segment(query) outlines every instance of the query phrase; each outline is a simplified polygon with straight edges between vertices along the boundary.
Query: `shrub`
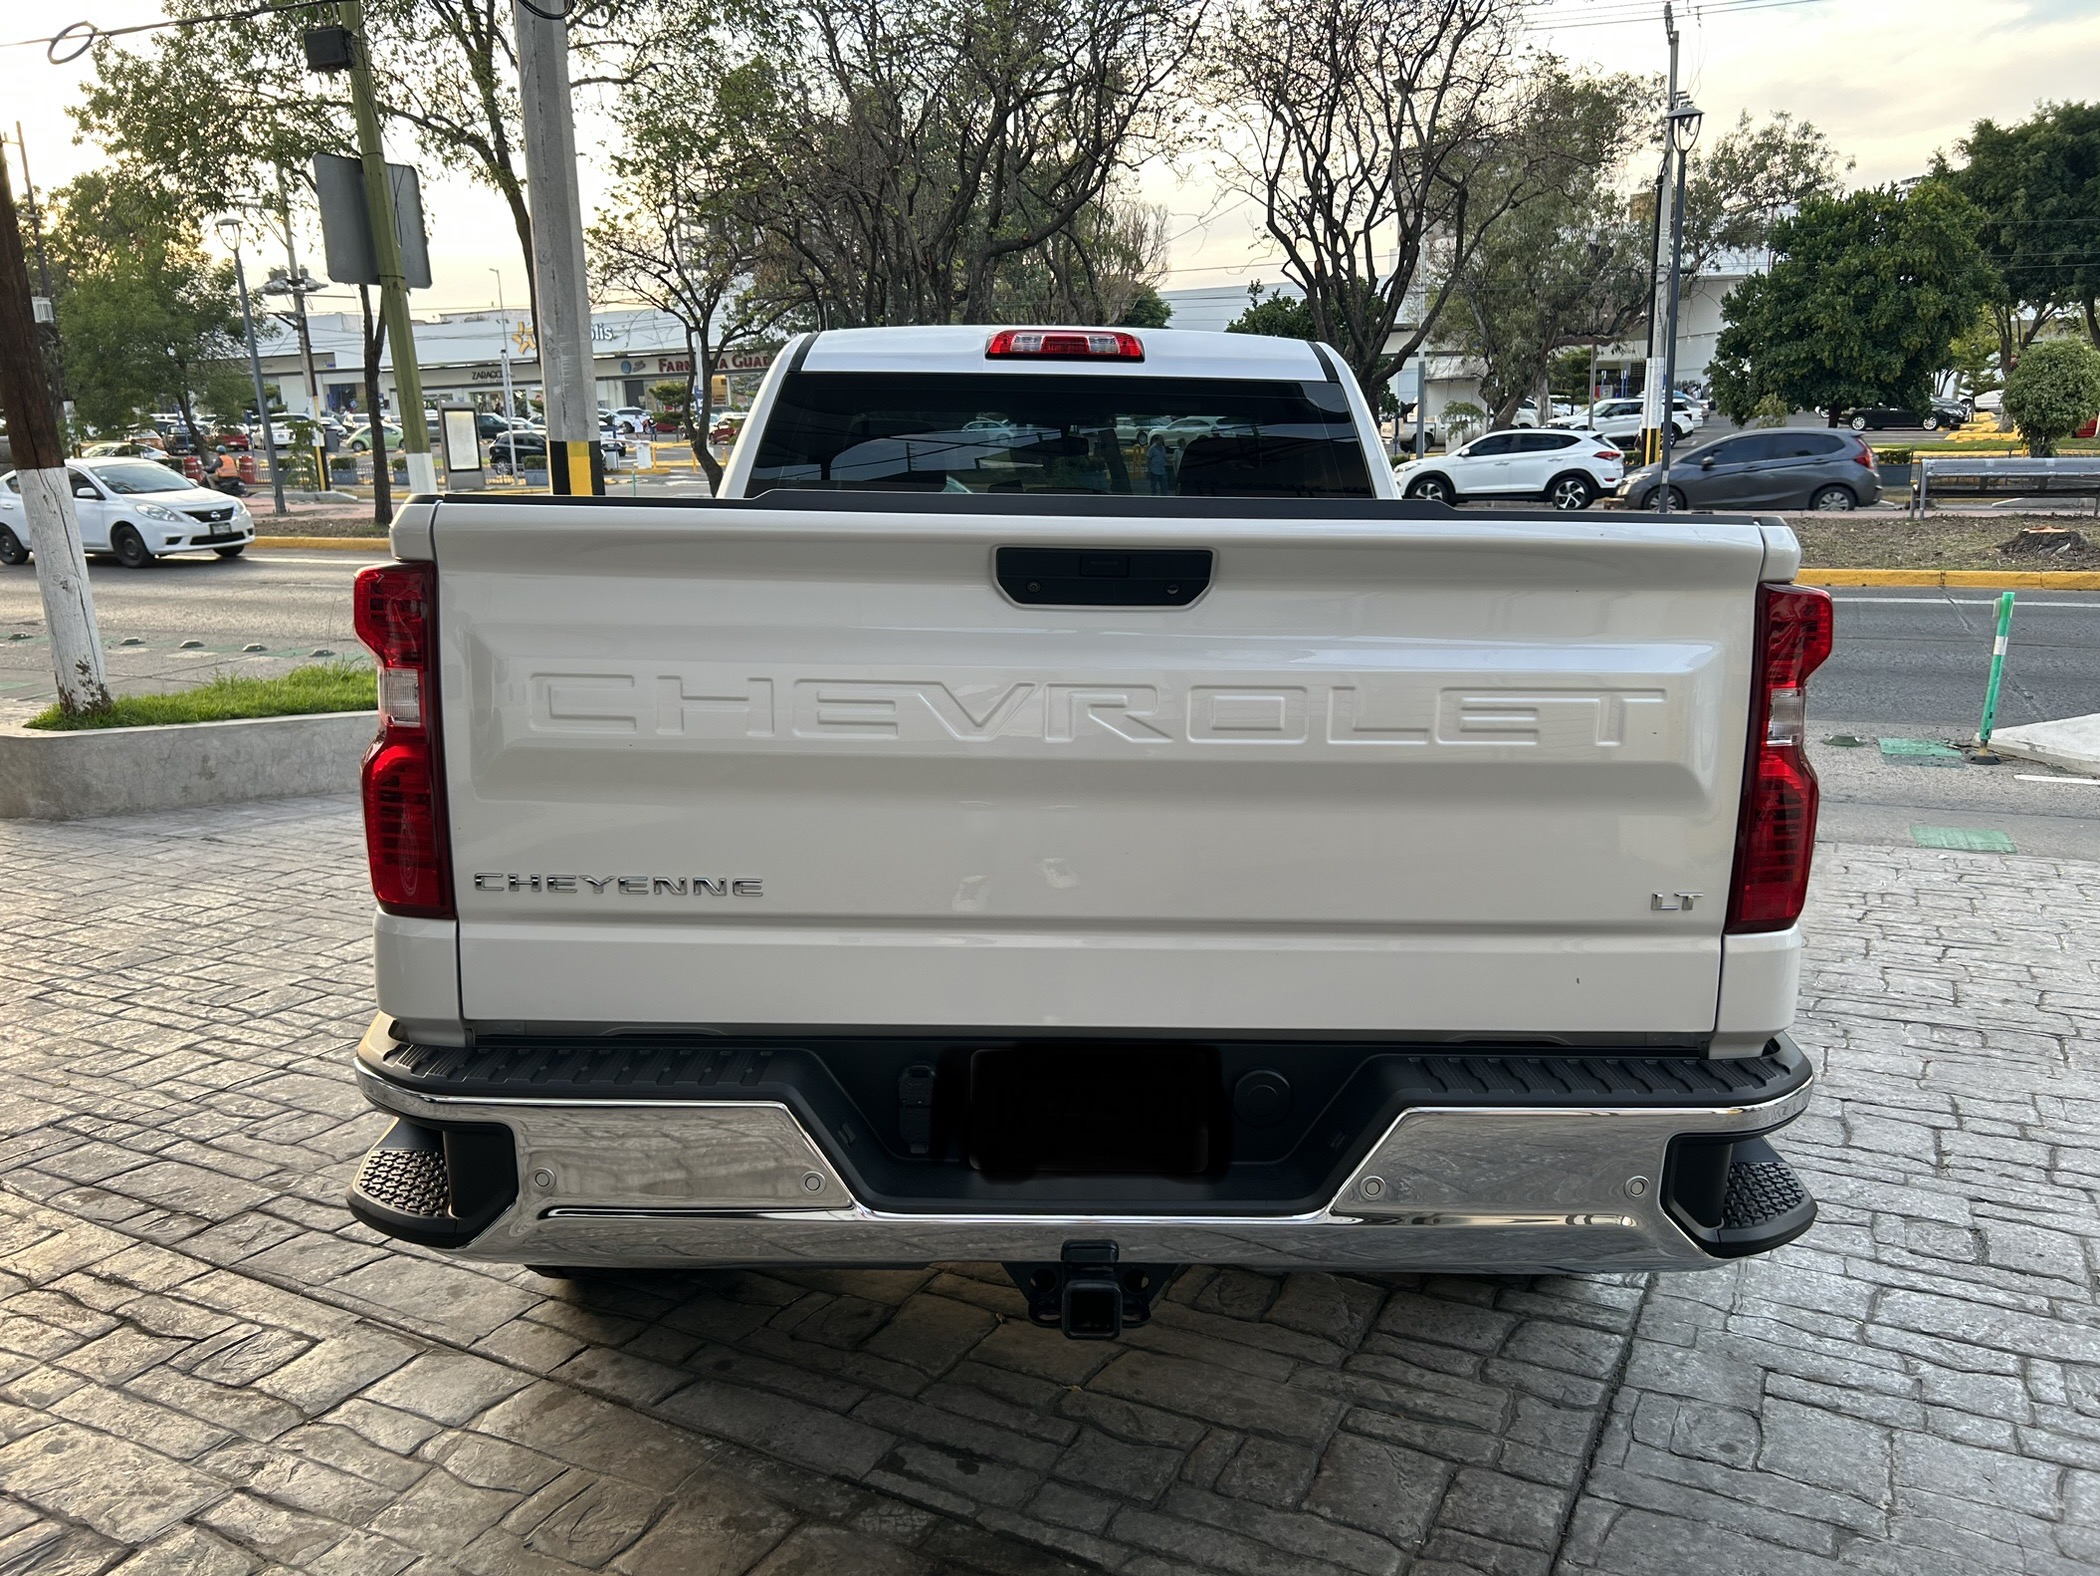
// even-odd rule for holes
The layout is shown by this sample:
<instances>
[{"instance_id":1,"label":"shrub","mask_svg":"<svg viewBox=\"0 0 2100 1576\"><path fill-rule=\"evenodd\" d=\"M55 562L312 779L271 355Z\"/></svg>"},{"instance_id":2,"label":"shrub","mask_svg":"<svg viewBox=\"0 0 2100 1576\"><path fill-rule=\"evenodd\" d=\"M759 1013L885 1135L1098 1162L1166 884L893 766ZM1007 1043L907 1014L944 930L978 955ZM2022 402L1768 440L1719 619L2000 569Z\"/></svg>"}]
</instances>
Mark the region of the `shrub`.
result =
<instances>
[{"instance_id":1,"label":"shrub","mask_svg":"<svg viewBox=\"0 0 2100 1576\"><path fill-rule=\"evenodd\" d=\"M2037 342L2022 355L2007 380L2003 398L2005 414L2019 431L2031 455L2043 458L2054 454L2057 445L2100 412L2100 354L2083 340L2065 337Z\"/></svg>"},{"instance_id":2,"label":"shrub","mask_svg":"<svg viewBox=\"0 0 2100 1576\"><path fill-rule=\"evenodd\" d=\"M1757 400L1751 412L1752 418L1750 425L1757 428L1772 429L1784 427L1791 415L1787 401L1775 393L1767 393Z\"/></svg>"}]
</instances>

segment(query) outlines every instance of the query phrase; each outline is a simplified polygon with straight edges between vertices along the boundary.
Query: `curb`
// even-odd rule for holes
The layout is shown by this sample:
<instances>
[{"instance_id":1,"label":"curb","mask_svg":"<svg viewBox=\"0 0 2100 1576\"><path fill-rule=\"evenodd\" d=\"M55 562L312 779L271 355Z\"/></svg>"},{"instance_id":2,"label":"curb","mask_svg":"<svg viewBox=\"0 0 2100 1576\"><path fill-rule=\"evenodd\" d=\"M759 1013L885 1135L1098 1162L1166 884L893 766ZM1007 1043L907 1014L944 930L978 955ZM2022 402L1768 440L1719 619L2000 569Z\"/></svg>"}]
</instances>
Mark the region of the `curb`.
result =
<instances>
[{"instance_id":1,"label":"curb","mask_svg":"<svg viewBox=\"0 0 2100 1576\"><path fill-rule=\"evenodd\" d=\"M354 792L358 786L359 766L375 731L374 713L362 711L68 732L33 731L16 724L0 726L0 819L58 820L179 809L306 794Z\"/></svg>"},{"instance_id":2,"label":"curb","mask_svg":"<svg viewBox=\"0 0 2100 1576\"><path fill-rule=\"evenodd\" d=\"M2005 571L1837 569L1803 569L1795 577L1798 584L1828 587L1859 587L1968 588L2091 591L2100 590L2100 572L2060 571Z\"/></svg>"},{"instance_id":3,"label":"curb","mask_svg":"<svg viewBox=\"0 0 2100 1576\"><path fill-rule=\"evenodd\" d=\"M258 549L316 549L389 553L389 539L384 536L362 537L332 537L276 536L257 535L252 539L251 546Z\"/></svg>"}]
</instances>

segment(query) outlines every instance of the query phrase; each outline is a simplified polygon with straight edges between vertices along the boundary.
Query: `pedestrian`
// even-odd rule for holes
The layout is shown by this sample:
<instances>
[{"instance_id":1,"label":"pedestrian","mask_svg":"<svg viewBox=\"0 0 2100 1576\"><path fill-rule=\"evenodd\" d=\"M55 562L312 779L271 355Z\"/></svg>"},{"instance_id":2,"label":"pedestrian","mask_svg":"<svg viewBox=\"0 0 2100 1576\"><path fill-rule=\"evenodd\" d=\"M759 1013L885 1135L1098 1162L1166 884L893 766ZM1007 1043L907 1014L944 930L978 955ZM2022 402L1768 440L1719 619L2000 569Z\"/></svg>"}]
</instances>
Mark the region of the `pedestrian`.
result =
<instances>
[{"instance_id":1,"label":"pedestrian","mask_svg":"<svg viewBox=\"0 0 2100 1576\"><path fill-rule=\"evenodd\" d=\"M1169 490L1168 484L1170 465L1167 446L1162 435L1156 429L1148 440L1146 470L1151 493L1155 495L1165 495Z\"/></svg>"}]
</instances>

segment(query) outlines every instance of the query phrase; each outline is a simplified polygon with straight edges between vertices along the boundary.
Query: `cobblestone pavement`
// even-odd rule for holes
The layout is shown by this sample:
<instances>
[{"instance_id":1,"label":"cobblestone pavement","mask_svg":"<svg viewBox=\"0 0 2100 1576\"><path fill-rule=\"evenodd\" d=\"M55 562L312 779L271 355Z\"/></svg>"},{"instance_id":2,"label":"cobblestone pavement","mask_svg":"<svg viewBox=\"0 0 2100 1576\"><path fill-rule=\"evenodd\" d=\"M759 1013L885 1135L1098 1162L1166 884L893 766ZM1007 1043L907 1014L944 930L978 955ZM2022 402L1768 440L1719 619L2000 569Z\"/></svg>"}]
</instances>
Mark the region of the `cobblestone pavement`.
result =
<instances>
[{"instance_id":1,"label":"cobblestone pavement","mask_svg":"<svg viewBox=\"0 0 2100 1576\"><path fill-rule=\"evenodd\" d=\"M324 798L186 816L0 827L0 1572L251 1572L914 1573L1508 1573L2089 1572L2100 1564L2100 1323L2093 1296L2100 1125L2100 865L1838 845L1823 853L1803 1037L1825 1066L1819 1105L1782 1142L1825 1202L1819 1228L1774 1257L1683 1277L1358 1279L1191 1272L1149 1326L1116 1345L1074 1344L1016 1321L1018 1299L989 1265L914 1272L638 1275L581 1288L387 1245L347 1220L340 1190L382 1121L354 1095L344 1063L368 1010L367 904L352 805Z\"/></svg>"}]
</instances>

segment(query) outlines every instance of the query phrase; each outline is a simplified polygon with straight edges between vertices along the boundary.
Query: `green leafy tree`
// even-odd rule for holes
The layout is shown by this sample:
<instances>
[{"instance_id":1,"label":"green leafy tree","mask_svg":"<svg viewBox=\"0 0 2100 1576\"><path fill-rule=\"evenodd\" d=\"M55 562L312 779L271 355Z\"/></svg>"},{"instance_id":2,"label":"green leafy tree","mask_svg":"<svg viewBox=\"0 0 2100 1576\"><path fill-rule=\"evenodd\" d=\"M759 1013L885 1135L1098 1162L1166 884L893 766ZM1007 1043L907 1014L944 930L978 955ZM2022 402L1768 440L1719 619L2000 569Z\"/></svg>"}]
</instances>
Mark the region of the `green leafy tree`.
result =
<instances>
[{"instance_id":1,"label":"green leafy tree","mask_svg":"<svg viewBox=\"0 0 2100 1576\"><path fill-rule=\"evenodd\" d=\"M1316 340L1321 338L1310 307L1302 296L1286 294L1280 290L1267 289L1259 280L1248 286L1249 306L1226 326L1225 332Z\"/></svg>"},{"instance_id":2,"label":"green leafy tree","mask_svg":"<svg viewBox=\"0 0 2100 1576\"><path fill-rule=\"evenodd\" d=\"M1118 319L1116 326L1142 328L1163 328L1168 326L1173 310L1153 283L1139 283L1134 290L1130 304Z\"/></svg>"},{"instance_id":3,"label":"green leafy tree","mask_svg":"<svg viewBox=\"0 0 2100 1576\"><path fill-rule=\"evenodd\" d=\"M2100 414L2100 352L2079 339L2064 337L2038 341L2022 356L2006 379L2003 406L2033 457L2053 456L2059 443Z\"/></svg>"},{"instance_id":4,"label":"green leafy tree","mask_svg":"<svg viewBox=\"0 0 2100 1576\"><path fill-rule=\"evenodd\" d=\"M164 403L178 411L200 454L206 448L197 413L242 412L249 398L238 360L241 348L231 268L208 260L190 207L177 192L123 173L90 172L56 193L60 216L52 231L51 250L58 265L58 315L73 395L82 419L103 431L124 431Z\"/></svg>"},{"instance_id":5,"label":"green leafy tree","mask_svg":"<svg viewBox=\"0 0 2100 1576\"><path fill-rule=\"evenodd\" d=\"M1930 397L1935 375L1948 364L1955 337L1971 324L1991 285L1991 272L1974 238L1975 211L1947 184L1926 180L1906 193L1893 187L1866 190L1841 198L1815 197L1771 229L1775 260L1769 272L1747 279L1727 296L1710 376L1717 402L1738 423L1748 422L1765 395L1777 395L1793 408L1823 410L1835 426L1846 408L1885 403L1920 410Z\"/></svg>"},{"instance_id":6,"label":"green leafy tree","mask_svg":"<svg viewBox=\"0 0 2100 1576\"><path fill-rule=\"evenodd\" d=\"M2008 127L1980 120L1957 149L1965 161L1957 168L1940 159L1935 170L1966 196L1977 211L1977 235L1998 276L1990 302L1999 332L2001 369L2009 369L2055 316L2070 309L2081 313L2091 343L2100 347L2100 104L2044 104L2031 119Z\"/></svg>"},{"instance_id":7,"label":"green leafy tree","mask_svg":"<svg viewBox=\"0 0 2100 1576\"><path fill-rule=\"evenodd\" d=\"M115 160L180 187L203 209L278 205L278 171L290 171L303 183L315 153L356 153L346 73L320 77L307 70L301 38L318 14L309 7L293 7L215 24L166 29L141 48L105 41L93 51L94 71L73 114L85 136L101 144ZM517 95L511 0L365 0L364 14L376 92L384 120L409 127L430 164L467 175L500 195L510 212L530 287L532 249ZM695 6L661 9L643 0L576 0L567 6L578 88L631 78L647 69L654 26L686 31L708 23ZM223 0L166 0L170 17L191 19L225 12Z\"/></svg>"}]
</instances>

